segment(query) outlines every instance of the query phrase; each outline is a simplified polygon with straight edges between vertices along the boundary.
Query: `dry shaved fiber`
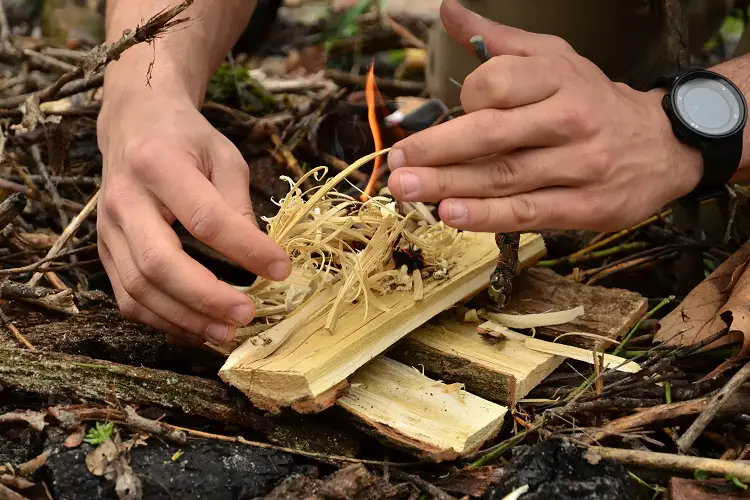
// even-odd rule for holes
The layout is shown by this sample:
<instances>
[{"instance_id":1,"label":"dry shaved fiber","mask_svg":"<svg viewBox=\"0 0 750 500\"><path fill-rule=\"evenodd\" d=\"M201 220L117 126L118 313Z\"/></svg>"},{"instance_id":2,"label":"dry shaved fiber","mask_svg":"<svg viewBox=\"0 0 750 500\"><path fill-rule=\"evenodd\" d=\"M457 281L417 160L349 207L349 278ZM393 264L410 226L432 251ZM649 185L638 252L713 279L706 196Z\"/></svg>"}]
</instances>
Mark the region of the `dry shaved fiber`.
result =
<instances>
[{"instance_id":1,"label":"dry shaved fiber","mask_svg":"<svg viewBox=\"0 0 750 500\"><path fill-rule=\"evenodd\" d=\"M389 150L385 149L362 158L323 184L304 191L300 188L311 178L321 180L327 172L327 167L319 167L308 172L296 182L285 176L281 178L290 184L290 193L278 202L279 210L274 217L263 219L268 222L268 234L284 249L307 280L307 284L294 289L292 285L273 285L262 280L245 291L256 300L260 317L281 317L292 312L320 291L336 288L336 299L326 306L326 329L335 329L342 304L363 300L367 312L372 307L384 311L388 309L378 297L395 290L412 290L418 301L423 289L423 278L443 279L462 246L462 233L441 223L432 225L412 223L412 216L419 213L415 210L405 215L398 214L396 203L385 197L372 197L362 201L336 191L336 186L355 170ZM406 265L397 268L393 260L393 248L399 244L408 245L420 251L424 266L420 271L408 272Z\"/></svg>"}]
</instances>

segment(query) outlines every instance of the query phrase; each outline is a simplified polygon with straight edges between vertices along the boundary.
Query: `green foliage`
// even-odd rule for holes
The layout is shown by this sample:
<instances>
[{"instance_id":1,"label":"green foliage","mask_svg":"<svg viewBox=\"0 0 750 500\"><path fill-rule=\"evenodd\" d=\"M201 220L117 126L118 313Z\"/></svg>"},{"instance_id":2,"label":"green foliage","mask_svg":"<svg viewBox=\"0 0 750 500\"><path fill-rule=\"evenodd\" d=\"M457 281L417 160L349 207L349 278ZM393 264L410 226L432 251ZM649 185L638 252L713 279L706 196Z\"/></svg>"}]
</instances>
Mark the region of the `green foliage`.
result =
<instances>
[{"instance_id":1,"label":"green foliage","mask_svg":"<svg viewBox=\"0 0 750 500\"><path fill-rule=\"evenodd\" d=\"M274 108L276 104L275 98L261 87L255 80L251 78L247 69L228 63L224 63L218 69L207 86L206 99L212 101L238 107L247 113L257 113Z\"/></svg>"},{"instance_id":2,"label":"green foliage","mask_svg":"<svg viewBox=\"0 0 750 500\"><path fill-rule=\"evenodd\" d=\"M747 490L748 486L741 481L736 475L732 474L726 476L726 479L731 482L738 488L743 490Z\"/></svg>"},{"instance_id":3,"label":"green foliage","mask_svg":"<svg viewBox=\"0 0 750 500\"><path fill-rule=\"evenodd\" d=\"M99 445L107 441L112 439L114 428L114 423L112 422L104 424L97 422L95 427L91 427L84 438L84 442L93 445Z\"/></svg>"},{"instance_id":4,"label":"green foliage","mask_svg":"<svg viewBox=\"0 0 750 500\"><path fill-rule=\"evenodd\" d=\"M696 480L706 480L710 477L707 471L698 469L694 471L694 476Z\"/></svg>"}]
</instances>

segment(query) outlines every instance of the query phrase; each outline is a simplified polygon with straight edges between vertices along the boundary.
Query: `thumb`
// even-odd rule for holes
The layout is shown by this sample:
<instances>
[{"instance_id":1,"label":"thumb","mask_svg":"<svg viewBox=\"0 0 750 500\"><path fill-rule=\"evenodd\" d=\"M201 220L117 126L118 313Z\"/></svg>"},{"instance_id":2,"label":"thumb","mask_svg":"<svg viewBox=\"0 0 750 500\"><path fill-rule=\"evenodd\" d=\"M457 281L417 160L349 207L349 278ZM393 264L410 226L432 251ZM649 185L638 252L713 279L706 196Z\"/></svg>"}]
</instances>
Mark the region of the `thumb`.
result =
<instances>
[{"instance_id":1,"label":"thumb","mask_svg":"<svg viewBox=\"0 0 750 500\"><path fill-rule=\"evenodd\" d=\"M511 55L518 56L551 55L574 51L570 45L560 38L552 35L533 33L494 22L464 7L459 0L443 0L440 10L441 20L446 31L451 38L467 50L474 53L470 42L472 37L479 35L483 36L489 52L491 56Z\"/></svg>"}]
</instances>

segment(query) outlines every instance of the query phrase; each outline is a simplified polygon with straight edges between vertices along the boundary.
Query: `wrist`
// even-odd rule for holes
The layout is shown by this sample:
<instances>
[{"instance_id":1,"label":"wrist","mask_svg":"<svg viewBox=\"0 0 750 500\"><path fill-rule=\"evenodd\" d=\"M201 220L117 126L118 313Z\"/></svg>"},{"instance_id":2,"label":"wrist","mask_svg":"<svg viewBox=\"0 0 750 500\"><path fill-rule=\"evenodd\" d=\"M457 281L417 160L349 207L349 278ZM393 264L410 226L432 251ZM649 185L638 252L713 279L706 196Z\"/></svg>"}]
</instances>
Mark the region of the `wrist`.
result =
<instances>
[{"instance_id":1,"label":"wrist","mask_svg":"<svg viewBox=\"0 0 750 500\"><path fill-rule=\"evenodd\" d=\"M665 159L669 165L670 178L662 180L671 184L671 193L672 201L691 193L699 184L703 176L703 158L701 152L696 148L687 144L679 139L675 134L672 124L662 106L662 101L667 92L663 89L657 88L644 93L648 104L648 108L651 112L651 118L655 126L655 132Z\"/></svg>"}]
</instances>

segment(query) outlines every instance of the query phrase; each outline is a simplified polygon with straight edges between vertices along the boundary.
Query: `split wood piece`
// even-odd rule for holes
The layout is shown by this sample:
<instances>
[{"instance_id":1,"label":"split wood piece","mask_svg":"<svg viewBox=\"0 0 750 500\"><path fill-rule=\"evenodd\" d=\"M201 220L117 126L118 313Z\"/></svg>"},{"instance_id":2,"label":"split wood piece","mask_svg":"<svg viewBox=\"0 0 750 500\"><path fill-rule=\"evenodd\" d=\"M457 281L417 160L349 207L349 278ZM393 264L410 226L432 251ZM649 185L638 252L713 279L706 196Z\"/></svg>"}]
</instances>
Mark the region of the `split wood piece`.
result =
<instances>
[{"instance_id":1,"label":"split wood piece","mask_svg":"<svg viewBox=\"0 0 750 500\"><path fill-rule=\"evenodd\" d=\"M477 327L476 331L484 335L488 335L495 338L520 342L527 348L538 352L556 355L596 365L595 355L603 356L604 368L630 373L637 373L641 368L639 364L621 357L581 348L560 343L551 342L531 337L507 328L492 321L488 321Z\"/></svg>"},{"instance_id":2,"label":"split wood piece","mask_svg":"<svg viewBox=\"0 0 750 500\"><path fill-rule=\"evenodd\" d=\"M647 299L638 293L625 290L583 285L562 276L549 269L533 268L520 275L514 286L515 292L504 309L504 313L532 314L569 309L572 307L583 306L585 313L569 323L558 325L536 328L536 337L553 338L561 334L574 331L597 334L615 340L625 335L647 311ZM587 349L600 351L613 344L578 336L566 337L566 343Z\"/></svg>"},{"instance_id":3,"label":"split wood piece","mask_svg":"<svg viewBox=\"0 0 750 500\"><path fill-rule=\"evenodd\" d=\"M459 384L447 384L429 378L414 368L381 356L364 366L351 377L351 386L336 403L375 432L377 436L418 455L435 461L452 460L476 451L488 440L497 436L508 408L483 399L460 388Z\"/></svg>"},{"instance_id":4,"label":"split wood piece","mask_svg":"<svg viewBox=\"0 0 750 500\"><path fill-rule=\"evenodd\" d=\"M466 390L483 398L511 406L525 396L564 361L563 357L531 350L520 341L510 340L491 342L477 334L476 325L460 322L453 318L437 317L434 322L423 325L397 344L386 356L411 366L425 369L426 373L449 382L460 382L465 384Z\"/></svg>"},{"instance_id":5,"label":"split wood piece","mask_svg":"<svg viewBox=\"0 0 750 500\"><path fill-rule=\"evenodd\" d=\"M346 378L413 330L456 303L479 292L488 286L490 274L497 260L498 250L492 234L466 232L464 236L468 240L465 252L458 257L448 279L437 281L425 280L422 300L415 300L413 290L388 294L378 299L389 309L385 312L371 307L367 315L365 302L341 304L338 322L334 333L325 328L326 314L319 314L322 307L336 298L331 290L322 292L277 325L245 343L231 354L219 373L220 377L246 394L257 407L273 411L287 406L301 412L317 412L331 406L346 387ZM519 261L527 266L547 253L542 237L536 234L524 234L519 249ZM279 347L279 339L286 339Z\"/></svg>"}]
</instances>

